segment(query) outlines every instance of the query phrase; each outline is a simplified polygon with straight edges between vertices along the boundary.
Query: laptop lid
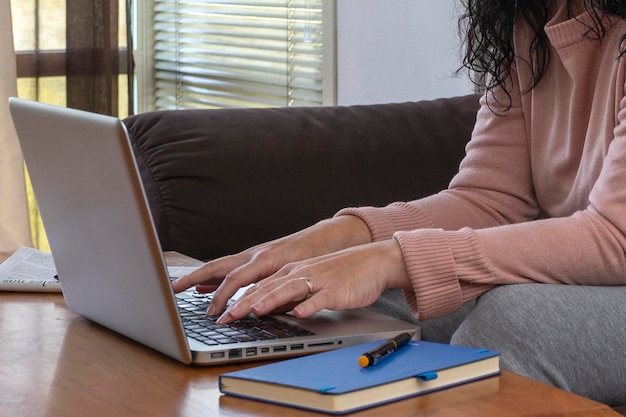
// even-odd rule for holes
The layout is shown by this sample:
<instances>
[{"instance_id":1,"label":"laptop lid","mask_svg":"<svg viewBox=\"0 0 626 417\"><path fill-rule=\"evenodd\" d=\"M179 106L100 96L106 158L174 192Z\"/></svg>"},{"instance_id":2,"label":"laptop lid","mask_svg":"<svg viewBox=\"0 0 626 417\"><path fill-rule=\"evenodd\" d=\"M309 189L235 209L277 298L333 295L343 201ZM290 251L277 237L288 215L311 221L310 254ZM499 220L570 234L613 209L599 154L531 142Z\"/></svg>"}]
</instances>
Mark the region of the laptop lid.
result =
<instances>
[{"instance_id":1,"label":"laptop lid","mask_svg":"<svg viewBox=\"0 0 626 417\"><path fill-rule=\"evenodd\" d=\"M169 282L165 280L166 268L150 216L146 215L148 209L123 124L116 118L11 98L10 109L49 242L68 307L73 311L93 321L186 363L192 359L181 327Z\"/></svg>"},{"instance_id":2,"label":"laptop lid","mask_svg":"<svg viewBox=\"0 0 626 417\"><path fill-rule=\"evenodd\" d=\"M176 305L176 297L172 291L163 256L125 127L117 118L15 98L10 98L10 109L39 207L68 307L77 314L184 363L209 364L303 354L386 338L405 331L416 332L414 325L363 309L340 312L325 311L310 319L299 320L289 315L278 315L279 319L310 329L316 335L275 341L243 342L237 345L211 347L186 337Z\"/></svg>"}]
</instances>

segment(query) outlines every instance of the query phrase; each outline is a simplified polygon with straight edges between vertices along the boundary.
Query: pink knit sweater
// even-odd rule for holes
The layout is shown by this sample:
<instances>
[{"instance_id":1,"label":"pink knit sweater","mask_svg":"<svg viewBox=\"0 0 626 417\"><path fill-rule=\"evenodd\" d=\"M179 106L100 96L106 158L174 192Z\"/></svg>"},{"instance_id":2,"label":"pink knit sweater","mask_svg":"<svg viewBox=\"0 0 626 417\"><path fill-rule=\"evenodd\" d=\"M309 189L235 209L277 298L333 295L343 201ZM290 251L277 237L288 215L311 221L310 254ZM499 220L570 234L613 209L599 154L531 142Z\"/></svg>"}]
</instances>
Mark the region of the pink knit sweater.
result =
<instances>
[{"instance_id":1,"label":"pink knit sweater","mask_svg":"<svg viewBox=\"0 0 626 417\"><path fill-rule=\"evenodd\" d=\"M625 285L626 281L626 133L625 61L618 58L618 46L626 26L620 19L610 19L609 31L601 42L582 37L591 18L586 14L567 21L566 1L561 1L546 29L552 49L550 67L538 86L529 93L519 94L529 83L528 61L517 59L511 76L512 109L498 113L498 103L492 97L489 102L499 115L489 109L483 96L472 138L460 169L447 190L417 201L395 203L383 208L363 207L343 210L339 213L359 216L368 224L374 240L395 239L399 242L414 291L405 295L412 312L421 320L453 312L465 302L500 284L529 283L548 283L598 285ZM527 51L529 36L525 26L516 28L515 45L518 55ZM499 103L508 104L508 99L502 95Z\"/></svg>"}]
</instances>

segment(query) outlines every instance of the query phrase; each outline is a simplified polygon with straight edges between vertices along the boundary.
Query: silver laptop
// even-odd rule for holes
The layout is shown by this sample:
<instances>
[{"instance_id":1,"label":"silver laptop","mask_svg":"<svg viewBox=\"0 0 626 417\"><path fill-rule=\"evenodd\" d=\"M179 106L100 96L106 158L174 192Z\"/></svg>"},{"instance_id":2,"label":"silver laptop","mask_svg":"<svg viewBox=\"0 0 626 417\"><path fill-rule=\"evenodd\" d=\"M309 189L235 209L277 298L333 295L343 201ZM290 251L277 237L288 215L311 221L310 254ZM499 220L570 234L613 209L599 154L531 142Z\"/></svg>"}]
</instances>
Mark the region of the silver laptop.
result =
<instances>
[{"instance_id":1,"label":"silver laptop","mask_svg":"<svg viewBox=\"0 0 626 417\"><path fill-rule=\"evenodd\" d=\"M211 328L210 318L203 314L208 302L205 296L192 290L179 294L173 294L166 266L125 127L117 118L19 99L10 98L10 109L50 244L65 299L70 309L94 322L186 364L207 365L306 354L391 337L401 332L417 333L418 327L362 308L341 312L324 311L308 319L297 319L287 313L266 318L275 321L266 329L260 318L250 317L251 322L238 323L238 328ZM245 335L239 326L255 329L252 335ZM216 339L212 331L221 333Z\"/></svg>"}]
</instances>

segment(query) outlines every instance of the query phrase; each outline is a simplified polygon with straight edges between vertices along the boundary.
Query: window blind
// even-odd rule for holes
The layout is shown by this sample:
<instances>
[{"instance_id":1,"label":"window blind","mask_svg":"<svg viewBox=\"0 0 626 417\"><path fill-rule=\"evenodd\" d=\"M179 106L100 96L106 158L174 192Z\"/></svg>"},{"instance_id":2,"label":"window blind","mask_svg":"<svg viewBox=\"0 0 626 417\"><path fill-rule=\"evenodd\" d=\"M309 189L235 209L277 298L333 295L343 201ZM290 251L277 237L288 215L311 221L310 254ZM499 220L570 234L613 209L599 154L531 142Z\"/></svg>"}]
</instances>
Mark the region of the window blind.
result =
<instances>
[{"instance_id":1,"label":"window blind","mask_svg":"<svg viewBox=\"0 0 626 417\"><path fill-rule=\"evenodd\" d=\"M156 109L250 107L308 106L322 104L323 66L322 22L322 0L252 0L246 1L154 0L154 97Z\"/></svg>"}]
</instances>

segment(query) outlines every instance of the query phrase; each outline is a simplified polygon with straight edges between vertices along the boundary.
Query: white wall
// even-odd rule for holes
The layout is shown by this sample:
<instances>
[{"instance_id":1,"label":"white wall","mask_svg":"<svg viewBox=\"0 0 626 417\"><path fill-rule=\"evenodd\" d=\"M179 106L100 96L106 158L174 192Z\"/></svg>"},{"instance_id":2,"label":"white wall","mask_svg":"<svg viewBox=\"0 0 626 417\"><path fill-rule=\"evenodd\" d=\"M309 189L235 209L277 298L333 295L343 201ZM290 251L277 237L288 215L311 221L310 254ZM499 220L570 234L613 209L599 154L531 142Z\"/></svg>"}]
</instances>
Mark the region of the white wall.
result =
<instances>
[{"instance_id":1,"label":"white wall","mask_svg":"<svg viewBox=\"0 0 626 417\"><path fill-rule=\"evenodd\" d=\"M454 74L461 62L461 44L457 29L457 20L459 13L459 2L455 0L337 0L337 104L342 105L411 101L461 95L472 92L473 87L464 72Z\"/></svg>"}]
</instances>

